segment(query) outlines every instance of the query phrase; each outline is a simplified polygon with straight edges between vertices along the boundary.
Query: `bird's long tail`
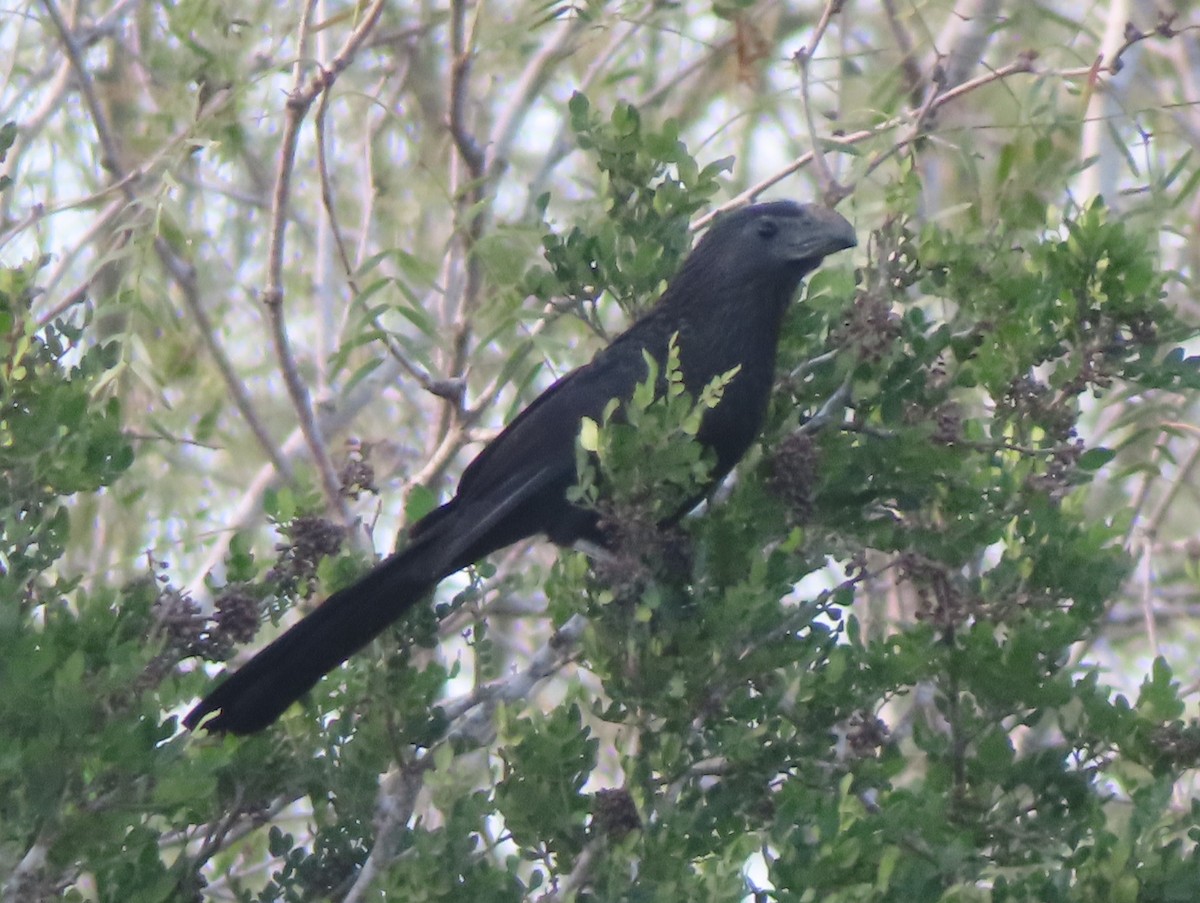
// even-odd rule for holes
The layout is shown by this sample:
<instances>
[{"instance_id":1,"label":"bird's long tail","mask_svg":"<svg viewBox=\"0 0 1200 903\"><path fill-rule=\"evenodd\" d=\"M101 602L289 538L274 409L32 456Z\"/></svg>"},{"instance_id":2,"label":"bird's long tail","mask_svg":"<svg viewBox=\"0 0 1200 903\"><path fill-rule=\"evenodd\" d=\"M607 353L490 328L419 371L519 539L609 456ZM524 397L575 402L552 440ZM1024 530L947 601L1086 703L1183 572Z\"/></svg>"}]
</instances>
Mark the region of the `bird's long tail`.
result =
<instances>
[{"instance_id":1,"label":"bird's long tail","mask_svg":"<svg viewBox=\"0 0 1200 903\"><path fill-rule=\"evenodd\" d=\"M443 558L428 537L380 563L359 581L331 595L321 605L272 642L209 693L184 717L184 726L193 730L211 713L218 713L203 724L210 731L250 734L268 726L324 676L364 646L428 594L444 574L436 562Z\"/></svg>"}]
</instances>

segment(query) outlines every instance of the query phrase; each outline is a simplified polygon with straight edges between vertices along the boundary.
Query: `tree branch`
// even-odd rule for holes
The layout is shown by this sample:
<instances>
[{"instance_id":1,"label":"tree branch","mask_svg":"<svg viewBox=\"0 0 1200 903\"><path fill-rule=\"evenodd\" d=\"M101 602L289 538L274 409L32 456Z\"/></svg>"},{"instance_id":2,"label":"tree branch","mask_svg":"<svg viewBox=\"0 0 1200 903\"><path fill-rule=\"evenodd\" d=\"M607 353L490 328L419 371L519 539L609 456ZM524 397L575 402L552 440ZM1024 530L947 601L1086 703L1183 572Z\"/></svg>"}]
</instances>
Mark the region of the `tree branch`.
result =
<instances>
[{"instance_id":1,"label":"tree branch","mask_svg":"<svg viewBox=\"0 0 1200 903\"><path fill-rule=\"evenodd\" d=\"M243 383L238 379L231 363L216 339L215 333L200 301L195 267L178 256L168 242L160 235L155 237L153 245L160 262L182 293L189 310L200 326L202 338L215 360L237 408L266 455L287 479L291 479L291 472L268 434L251 401ZM58 31L66 53L77 74L86 103L105 155L104 165L113 175L116 187L124 196L125 204L110 206L107 216L102 216L99 223L93 225L92 233L97 234L104 228L102 224L116 219L128 205L135 204L139 199L132 187L144 171L140 168L122 173L120 155L105 113L95 92L90 74L83 66L77 42L53 0L42 0L47 12ZM50 313L66 309L61 304ZM208 107L210 114L219 104Z\"/></svg>"},{"instance_id":2,"label":"tree branch","mask_svg":"<svg viewBox=\"0 0 1200 903\"><path fill-rule=\"evenodd\" d=\"M833 17L842 11L844 0L827 0L809 43L795 52L793 59L801 77L801 106L809 136L812 158L816 166L818 184L827 204L832 207L845 196L845 189L837 181L823 151L812 110L811 88L809 79L811 62Z\"/></svg>"},{"instance_id":3,"label":"tree branch","mask_svg":"<svg viewBox=\"0 0 1200 903\"><path fill-rule=\"evenodd\" d=\"M307 388L301 376L290 345L283 305L282 265L292 177L300 126L309 109L318 96L329 91L340 73L348 67L358 49L379 20L385 0L375 0L328 66L323 66L305 85L303 74L303 56L309 30L312 3L306 4L298 28L297 51L293 89L288 98L283 132L278 155L270 225L266 281L262 298L268 314L272 342L284 381L313 462L317 469L327 505L338 514L343 523L350 525L352 516L341 493L340 481L321 434Z\"/></svg>"}]
</instances>

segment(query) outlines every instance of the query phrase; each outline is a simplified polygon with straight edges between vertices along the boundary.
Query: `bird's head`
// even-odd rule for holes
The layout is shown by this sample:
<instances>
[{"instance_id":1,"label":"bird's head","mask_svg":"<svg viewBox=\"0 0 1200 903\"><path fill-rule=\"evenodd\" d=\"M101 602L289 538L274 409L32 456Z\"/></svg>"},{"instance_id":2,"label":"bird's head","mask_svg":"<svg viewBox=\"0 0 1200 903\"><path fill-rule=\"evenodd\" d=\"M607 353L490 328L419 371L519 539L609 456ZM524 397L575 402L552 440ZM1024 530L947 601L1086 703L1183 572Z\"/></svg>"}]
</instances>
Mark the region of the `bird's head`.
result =
<instances>
[{"instance_id":1,"label":"bird's head","mask_svg":"<svg viewBox=\"0 0 1200 903\"><path fill-rule=\"evenodd\" d=\"M857 240L852 226L843 216L828 208L813 204L800 204L790 201L778 201L745 207L718 218L692 252L692 257L707 261L709 270L715 262L723 274L742 277L751 272L763 275L787 274L785 278L797 281L817 267L826 255L857 246Z\"/></svg>"}]
</instances>

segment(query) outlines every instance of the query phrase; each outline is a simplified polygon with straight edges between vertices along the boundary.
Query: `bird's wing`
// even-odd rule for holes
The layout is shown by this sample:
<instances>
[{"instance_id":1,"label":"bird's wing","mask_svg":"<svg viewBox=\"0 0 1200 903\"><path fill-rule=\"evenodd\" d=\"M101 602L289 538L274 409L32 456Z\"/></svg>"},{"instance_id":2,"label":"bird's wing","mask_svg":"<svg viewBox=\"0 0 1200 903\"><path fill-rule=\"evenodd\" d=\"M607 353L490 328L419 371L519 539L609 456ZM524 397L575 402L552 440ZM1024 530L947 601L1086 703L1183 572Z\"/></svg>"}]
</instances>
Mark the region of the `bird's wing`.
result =
<instances>
[{"instance_id":1,"label":"bird's wing","mask_svg":"<svg viewBox=\"0 0 1200 903\"><path fill-rule=\"evenodd\" d=\"M599 421L611 399L629 399L635 386L647 376L643 356L628 347L613 355L611 345L585 366L559 379L517 416L464 470L455 497L413 527L413 541L438 534L445 554L440 556L439 571L452 572L499 548L543 531L556 541L572 541L575 528L585 529L592 518L565 501L564 493L576 481L575 444L583 417Z\"/></svg>"}]
</instances>

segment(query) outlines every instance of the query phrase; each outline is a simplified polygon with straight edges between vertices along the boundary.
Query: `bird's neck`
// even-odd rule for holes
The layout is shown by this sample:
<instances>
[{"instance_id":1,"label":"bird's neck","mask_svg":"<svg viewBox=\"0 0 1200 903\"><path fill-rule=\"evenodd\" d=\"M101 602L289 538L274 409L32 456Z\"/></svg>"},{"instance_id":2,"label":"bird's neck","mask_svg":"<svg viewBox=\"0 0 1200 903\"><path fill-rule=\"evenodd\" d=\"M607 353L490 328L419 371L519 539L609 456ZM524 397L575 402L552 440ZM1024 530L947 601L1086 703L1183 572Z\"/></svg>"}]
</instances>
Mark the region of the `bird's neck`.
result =
<instances>
[{"instance_id":1,"label":"bird's neck","mask_svg":"<svg viewBox=\"0 0 1200 903\"><path fill-rule=\"evenodd\" d=\"M663 307L669 310L671 319L687 325L688 329L719 337L723 344L745 346L765 350L766 345L774 346L777 342L779 329L786 308L796 294L801 280L801 274L777 271L750 279L727 279L719 270L695 273L696 278L676 281ZM721 298L723 303L715 304L697 303L698 299Z\"/></svg>"},{"instance_id":2,"label":"bird's neck","mask_svg":"<svg viewBox=\"0 0 1200 903\"><path fill-rule=\"evenodd\" d=\"M772 380L782 318L798 287L799 276L773 279L761 278L736 285L678 286L683 291L673 291L669 303L660 308L664 322L674 324L680 335L679 344L685 379L690 392L697 393L704 386L692 384L694 374L721 375L737 367L742 378L757 383ZM723 297L725 303L715 304L696 303L697 299Z\"/></svg>"}]
</instances>

